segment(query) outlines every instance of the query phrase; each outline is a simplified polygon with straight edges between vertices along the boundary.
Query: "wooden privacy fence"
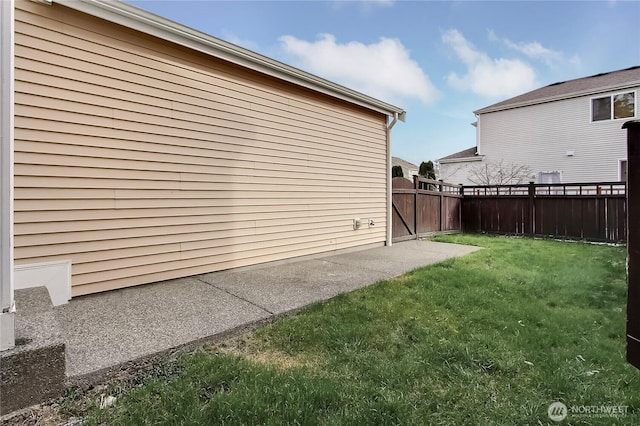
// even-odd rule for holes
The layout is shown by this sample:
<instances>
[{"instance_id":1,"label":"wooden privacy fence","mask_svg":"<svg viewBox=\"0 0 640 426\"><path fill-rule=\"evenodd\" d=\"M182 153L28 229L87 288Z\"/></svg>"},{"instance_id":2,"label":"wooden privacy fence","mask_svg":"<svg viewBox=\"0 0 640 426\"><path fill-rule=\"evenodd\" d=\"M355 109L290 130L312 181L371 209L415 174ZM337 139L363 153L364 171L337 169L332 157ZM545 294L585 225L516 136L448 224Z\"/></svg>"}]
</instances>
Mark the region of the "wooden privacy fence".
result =
<instances>
[{"instance_id":1,"label":"wooden privacy fence","mask_svg":"<svg viewBox=\"0 0 640 426\"><path fill-rule=\"evenodd\" d=\"M460 194L461 186L449 184L420 177L415 175L413 182L407 179L399 177L393 178L393 191L392 200L393 216L392 221L394 242L413 239L439 232L459 232L461 228L461 202L462 198Z\"/></svg>"},{"instance_id":2,"label":"wooden privacy fence","mask_svg":"<svg viewBox=\"0 0 640 426\"><path fill-rule=\"evenodd\" d=\"M461 214L462 231L467 232L481 232L579 239L608 242L625 242L627 234L626 209L626 182L608 182L602 183L549 184L537 184L463 187L461 191L463 196Z\"/></svg>"}]
</instances>

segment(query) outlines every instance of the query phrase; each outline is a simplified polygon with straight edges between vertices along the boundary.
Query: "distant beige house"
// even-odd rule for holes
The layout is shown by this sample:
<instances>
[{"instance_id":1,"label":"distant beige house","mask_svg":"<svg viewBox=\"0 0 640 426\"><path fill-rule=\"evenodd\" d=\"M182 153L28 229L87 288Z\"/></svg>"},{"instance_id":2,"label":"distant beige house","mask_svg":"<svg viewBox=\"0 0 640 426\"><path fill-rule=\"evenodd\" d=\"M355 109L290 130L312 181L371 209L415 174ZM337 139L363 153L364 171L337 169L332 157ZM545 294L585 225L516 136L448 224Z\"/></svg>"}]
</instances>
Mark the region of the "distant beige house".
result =
<instances>
[{"instance_id":1,"label":"distant beige house","mask_svg":"<svg viewBox=\"0 0 640 426\"><path fill-rule=\"evenodd\" d=\"M49 284L69 289L66 298L174 278L343 249L381 245L390 242L390 130L398 119L404 121L404 110L121 2L102 0L55 0L51 2L2 1L2 237L2 309L10 311L13 287ZM353 229L354 217L375 219L376 227Z\"/></svg>"},{"instance_id":2,"label":"distant beige house","mask_svg":"<svg viewBox=\"0 0 640 426\"><path fill-rule=\"evenodd\" d=\"M419 167L401 158L397 157L392 157L392 166L400 166L403 171L403 176L408 179L413 179L413 175L414 176L419 174Z\"/></svg>"},{"instance_id":3,"label":"distant beige house","mask_svg":"<svg viewBox=\"0 0 640 426\"><path fill-rule=\"evenodd\" d=\"M526 166L530 172L526 179L541 183L564 182L597 182L626 180L626 131L621 129L622 123L639 117L638 96L640 92L640 65L629 68L552 84L475 111L477 117L476 130L476 147L439 159L441 176L448 181L468 184L474 168L497 163Z\"/></svg>"}]
</instances>

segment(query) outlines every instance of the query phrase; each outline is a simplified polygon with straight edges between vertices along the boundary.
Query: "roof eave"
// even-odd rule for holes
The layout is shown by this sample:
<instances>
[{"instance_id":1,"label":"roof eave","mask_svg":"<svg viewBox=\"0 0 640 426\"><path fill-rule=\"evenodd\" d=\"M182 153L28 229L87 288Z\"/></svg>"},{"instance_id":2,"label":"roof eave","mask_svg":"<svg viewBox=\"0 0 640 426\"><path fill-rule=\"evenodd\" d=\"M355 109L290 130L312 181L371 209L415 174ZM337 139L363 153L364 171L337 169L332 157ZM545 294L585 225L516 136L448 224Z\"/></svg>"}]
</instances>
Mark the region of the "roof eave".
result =
<instances>
[{"instance_id":1,"label":"roof eave","mask_svg":"<svg viewBox=\"0 0 640 426\"><path fill-rule=\"evenodd\" d=\"M606 92L626 89L640 86L640 80L622 84L614 85L574 92L566 94L548 97L522 102L504 105L497 107L487 107L474 111L476 115L481 114L495 112L529 106L556 101L561 100L570 99L578 97L588 96Z\"/></svg>"},{"instance_id":2,"label":"roof eave","mask_svg":"<svg viewBox=\"0 0 640 426\"><path fill-rule=\"evenodd\" d=\"M393 116L404 122L406 118L406 112L401 108L353 90L241 47L177 23L121 1L103 0L54 0L54 2L70 8L183 46L273 77L361 106L389 116Z\"/></svg>"},{"instance_id":3,"label":"roof eave","mask_svg":"<svg viewBox=\"0 0 640 426\"><path fill-rule=\"evenodd\" d=\"M448 164L457 163L468 162L481 161L484 159L484 155L475 155L477 156L469 157L464 157L448 159L444 159L436 160L441 164Z\"/></svg>"},{"instance_id":4,"label":"roof eave","mask_svg":"<svg viewBox=\"0 0 640 426\"><path fill-rule=\"evenodd\" d=\"M400 165L409 168L418 168L420 167L403 159L402 158L393 156L391 161L397 163L394 165Z\"/></svg>"}]
</instances>

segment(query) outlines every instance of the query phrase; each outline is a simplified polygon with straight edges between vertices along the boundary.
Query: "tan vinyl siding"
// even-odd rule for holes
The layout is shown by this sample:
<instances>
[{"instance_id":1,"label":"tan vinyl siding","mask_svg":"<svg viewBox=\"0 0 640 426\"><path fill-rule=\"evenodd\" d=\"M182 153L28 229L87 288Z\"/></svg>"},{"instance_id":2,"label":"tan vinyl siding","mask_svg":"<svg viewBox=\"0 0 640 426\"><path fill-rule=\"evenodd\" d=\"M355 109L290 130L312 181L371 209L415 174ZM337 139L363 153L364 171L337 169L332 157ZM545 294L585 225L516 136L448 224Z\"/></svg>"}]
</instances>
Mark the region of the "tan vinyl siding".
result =
<instances>
[{"instance_id":1,"label":"tan vinyl siding","mask_svg":"<svg viewBox=\"0 0 640 426\"><path fill-rule=\"evenodd\" d=\"M162 280L385 241L386 205L386 117L382 114L289 84L60 6L18 1L16 14L15 255L17 265L57 260L72 259L73 296ZM352 230L352 218L375 218L376 227Z\"/></svg>"}]
</instances>

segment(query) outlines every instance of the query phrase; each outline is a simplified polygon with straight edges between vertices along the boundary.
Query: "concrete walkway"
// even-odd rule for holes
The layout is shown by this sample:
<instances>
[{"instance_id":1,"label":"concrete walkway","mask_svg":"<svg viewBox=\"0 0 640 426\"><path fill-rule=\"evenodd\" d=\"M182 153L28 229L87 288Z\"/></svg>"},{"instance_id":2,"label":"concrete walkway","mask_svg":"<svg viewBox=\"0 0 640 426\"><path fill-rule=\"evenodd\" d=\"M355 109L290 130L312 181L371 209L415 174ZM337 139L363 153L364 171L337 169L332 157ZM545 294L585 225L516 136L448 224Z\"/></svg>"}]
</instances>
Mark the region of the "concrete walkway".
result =
<instances>
[{"instance_id":1,"label":"concrete walkway","mask_svg":"<svg viewBox=\"0 0 640 426\"><path fill-rule=\"evenodd\" d=\"M93 382L110 375L127 363L227 333L268 319L272 317L379 281L397 276L416 268L473 252L477 247L422 241L408 241L389 246L305 260L206 274L77 298L65 305L54 308L55 316L60 325L65 343L67 376L74 380Z\"/></svg>"}]
</instances>

